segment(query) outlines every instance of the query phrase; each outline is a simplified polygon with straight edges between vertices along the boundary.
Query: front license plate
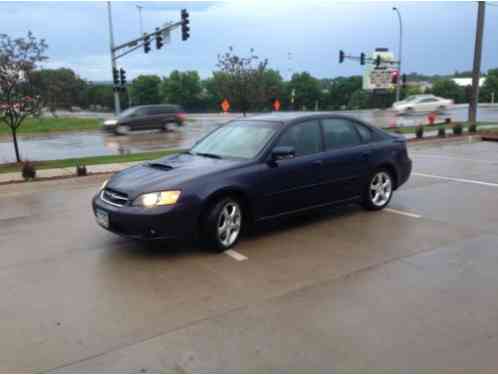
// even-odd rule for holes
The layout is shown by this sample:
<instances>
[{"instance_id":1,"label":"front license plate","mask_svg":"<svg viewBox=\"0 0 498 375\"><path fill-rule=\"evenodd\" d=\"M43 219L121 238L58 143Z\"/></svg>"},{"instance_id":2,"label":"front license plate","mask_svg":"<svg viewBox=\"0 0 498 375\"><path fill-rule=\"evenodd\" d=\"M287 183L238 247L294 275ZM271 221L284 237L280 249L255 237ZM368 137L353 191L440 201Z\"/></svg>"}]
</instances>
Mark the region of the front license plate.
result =
<instances>
[{"instance_id":1,"label":"front license plate","mask_svg":"<svg viewBox=\"0 0 498 375\"><path fill-rule=\"evenodd\" d=\"M108 213L102 210L98 209L97 208L95 214L97 223L105 228L108 228L109 226L109 217Z\"/></svg>"}]
</instances>

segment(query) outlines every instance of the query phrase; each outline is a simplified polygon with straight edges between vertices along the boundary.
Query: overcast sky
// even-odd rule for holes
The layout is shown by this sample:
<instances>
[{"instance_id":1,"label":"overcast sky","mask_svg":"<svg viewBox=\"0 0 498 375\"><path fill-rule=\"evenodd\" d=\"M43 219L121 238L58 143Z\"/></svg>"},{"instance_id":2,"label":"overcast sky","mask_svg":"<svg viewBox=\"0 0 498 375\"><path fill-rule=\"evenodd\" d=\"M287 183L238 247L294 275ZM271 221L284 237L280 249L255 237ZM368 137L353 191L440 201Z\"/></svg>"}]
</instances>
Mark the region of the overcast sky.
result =
<instances>
[{"instance_id":1,"label":"overcast sky","mask_svg":"<svg viewBox=\"0 0 498 375\"><path fill-rule=\"evenodd\" d=\"M320 78L361 74L361 66L354 62L338 63L338 50L342 49L349 53L371 52L375 47L386 47L397 53L399 29L398 21L391 7L396 6L401 10L404 24L403 55L404 72L435 73L443 74L472 69L477 7L475 2L458 3L414 2L341 3L329 1L279 0L256 1L209 2L113 2L112 7L115 37L117 44L138 36L139 30L137 4L142 5L144 29L150 31L168 21L179 21L181 8L189 9L191 22L191 38L185 42L181 41L179 29L173 33L170 45L158 51L152 42L152 51L147 55L140 50L120 60L119 65L127 70L129 80L139 74L158 74L163 76L174 70L198 70L202 77L208 77L216 66L217 55L232 46L241 54L246 54L252 46L260 57L268 57L271 68L279 69L286 79L291 72L306 71ZM83 78L91 80L111 80L107 14L107 4L103 2L70 3L66 2L26 2L22 3L2 2L0 6L0 32L16 37L23 36L30 29L36 36L45 38L49 46L47 67L70 67ZM482 70L498 66L498 2L486 9Z\"/></svg>"}]
</instances>

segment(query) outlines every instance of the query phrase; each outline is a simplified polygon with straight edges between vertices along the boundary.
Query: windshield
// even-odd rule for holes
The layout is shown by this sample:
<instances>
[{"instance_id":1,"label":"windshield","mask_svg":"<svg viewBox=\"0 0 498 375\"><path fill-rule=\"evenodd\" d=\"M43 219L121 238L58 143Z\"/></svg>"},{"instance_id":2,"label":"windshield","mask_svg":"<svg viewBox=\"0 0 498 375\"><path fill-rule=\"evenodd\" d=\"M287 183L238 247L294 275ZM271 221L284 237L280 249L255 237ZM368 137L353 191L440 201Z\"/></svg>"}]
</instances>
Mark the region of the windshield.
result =
<instances>
[{"instance_id":1,"label":"windshield","mask_svg":"<svg viewBox=\"0 0 498 375\"><path fill-rule=\"evenodd\" d=\"M277 124L267 123L259 121L234 121L216 130L202 140L191 149L191 153L196 154L204 154L212 156L221 157L243 159L252 159L260 152L277 130Z\"/></svg>"},{"instance_id":2,"label":"windshield","mask_svg":"<svg viewBox=\"0 0 498 375\"><path fill-rule=\"evenodd\" d=\"M138 107L132 107L130 108L129 108L119 114L118 118L120 118L120 119L128 116L138 110Z\"/></svg>"}]
</instances>

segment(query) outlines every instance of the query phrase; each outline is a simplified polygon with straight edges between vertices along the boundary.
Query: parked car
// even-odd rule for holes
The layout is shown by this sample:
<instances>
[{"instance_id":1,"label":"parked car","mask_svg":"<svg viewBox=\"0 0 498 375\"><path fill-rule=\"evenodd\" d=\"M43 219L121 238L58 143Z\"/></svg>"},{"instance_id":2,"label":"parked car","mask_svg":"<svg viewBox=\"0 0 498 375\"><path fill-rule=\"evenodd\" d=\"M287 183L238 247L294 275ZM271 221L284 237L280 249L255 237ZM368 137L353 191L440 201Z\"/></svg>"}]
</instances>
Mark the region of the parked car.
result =
<instances>
[{"instance_id":1,"label":"parked car","mask_svg":"<svg viewBox=\"0 0 498 375\"><path fill-rule=\"evenodd\" d=\"M443 112L451 108L454 104L453 100L435 96L433 95L415 95L409 97L402 101L396 102L392 106L395 111L400 114L411 114L417 112Z\"/></svg>"},{"instance_id":2,"label":"parked car","mask_svg":"<svg viewBox=\"0 0 498 375\"><path fill-rule=\"evenodd\" d=\"M122 112L117 118L106 120L104 123L104 129L120 134L125 134L134 130L153 130L151 129L169 130L169 125L174 124L179 126L183 125L186 119L186 114L181 106L168 104L163 104L159 105L148 105L131 107Z\"/></svg>"},{"instance_id":3,"label":"parked car","mask_svg":"<svg viewBox=\"0 0 498 375\"><path fill-rule=\"evenodd\" d=\"M405 139L391 134L346 115L275 113L232 121L214 130L195 144L190 150L129 168L115 174L104 183L93 199L93 209L98 223L107 230L124 236L139 239L191 238L198 235L212 248L222 251L235 245L243 229L254 223L322 207L355 202L362 203L368 210L380 210L388 204L394 191L407 180L411 172L412 163L408 155Z\"/></svg>"}]
</instances>

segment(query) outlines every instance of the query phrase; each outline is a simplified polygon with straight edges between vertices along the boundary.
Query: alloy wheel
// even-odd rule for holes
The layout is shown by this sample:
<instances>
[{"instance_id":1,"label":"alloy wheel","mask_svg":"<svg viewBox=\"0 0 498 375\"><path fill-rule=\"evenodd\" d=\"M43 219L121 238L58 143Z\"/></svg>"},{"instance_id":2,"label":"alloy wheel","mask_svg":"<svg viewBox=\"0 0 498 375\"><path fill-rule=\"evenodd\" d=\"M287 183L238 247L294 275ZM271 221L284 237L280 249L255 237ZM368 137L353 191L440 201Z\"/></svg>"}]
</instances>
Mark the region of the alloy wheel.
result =
<instances>
[{"instance_id":1,"label":"alloy wheel","mask_svg":"<svg viewBox=\"0 0 498 375\"><path fill-rule=\"evenodd\" d=\"M389 200L391 196L392 192L392 183L390 175L386 171L381 171L374 175L371 181L369 189L370 198L373 205L377 207L381 207L385 205Z\"/></svg>"},{"instance_id":2,"label":"alloy wheel","mask_svg":"<svg viewBox=\"0 0 498 375\"><path fill-rule=\"evenodd\" d=\"M242 224L242 213L239 205L234 201L228 201L223 207L219 215L217 225L217 235L219 241L226 249L235 243L240 233Z\"/></svg>"}]
</instances>

